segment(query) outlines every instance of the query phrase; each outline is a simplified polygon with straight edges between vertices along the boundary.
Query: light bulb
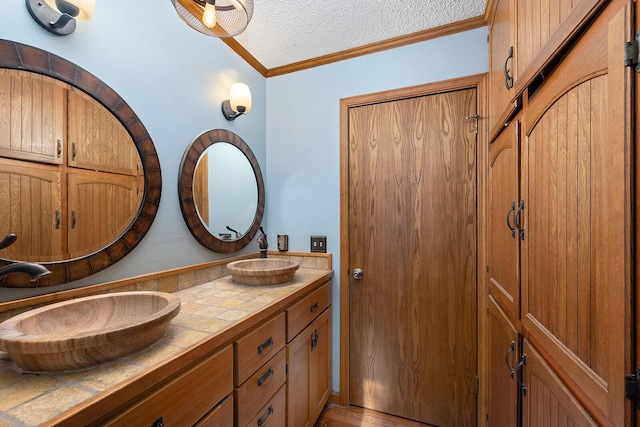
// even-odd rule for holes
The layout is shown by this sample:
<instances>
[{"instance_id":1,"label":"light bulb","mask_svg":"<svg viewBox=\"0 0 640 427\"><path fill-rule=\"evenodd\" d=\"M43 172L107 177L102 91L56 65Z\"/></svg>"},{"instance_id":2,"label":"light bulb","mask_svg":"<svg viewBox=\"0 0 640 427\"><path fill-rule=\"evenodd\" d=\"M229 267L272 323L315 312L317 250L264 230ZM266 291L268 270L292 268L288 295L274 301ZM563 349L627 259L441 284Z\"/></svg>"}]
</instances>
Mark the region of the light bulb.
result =
<instances>
[{"instance_id":1,"label":"light bulb","mask_svg":"<svg viewBox=\"0 0 640 427\"><path fill-rule=\"evenodd\" d=\"M204 10L202 18L203 24L209 28L214 28L216 24L216 16L215 3L207 0Z\"/></svg>"}]
</instances>

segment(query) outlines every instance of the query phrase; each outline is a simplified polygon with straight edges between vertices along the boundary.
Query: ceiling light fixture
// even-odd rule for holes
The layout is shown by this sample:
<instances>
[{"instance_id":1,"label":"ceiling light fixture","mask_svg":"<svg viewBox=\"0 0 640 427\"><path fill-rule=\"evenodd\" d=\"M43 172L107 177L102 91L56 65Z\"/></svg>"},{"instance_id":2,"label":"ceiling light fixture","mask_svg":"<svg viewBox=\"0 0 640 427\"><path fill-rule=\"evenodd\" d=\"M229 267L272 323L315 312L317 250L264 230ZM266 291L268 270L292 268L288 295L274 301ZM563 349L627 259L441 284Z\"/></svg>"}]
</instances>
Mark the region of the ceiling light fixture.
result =
<instances>
[{"instance_id":1,"label":"ceiling light fixture","mask_svg":"<svg viewBox=\"0 0 640 427\"><path fill-rule=\"evenodd\" d=\"M87 20L91 18L93 14L95 6L95 0L26 0L26 6L33 19L40 25L51 33L62 36L72 34L76 27L76 19L83 20Z\"/></svg>"},{"instance_id":2,"label":"ceiling light fixture","mask_svg":"<svg viewBox=\"0 0 640 427\"><path fill-rule=\"evenodd\" d=\"M253 12L253 0L171 0L172 3L177 13L187 25L201 33L211 36L223 38L228 37L233 37L243 32L251 20Z\"/></svg>"},{"instance_id":3,"label":"ceiling light fixture","mask_svg":"<svg viewBox=\"0 0 640 427\"><path fill-rule=\"evenodd\" d=\"M230 98L222 102L222 113L227 120L232 121L241 115L248 113L251 109L252 101L250 90L246 84L242 83L235 83L231 86L230 93Z\"/></svg>"}]
</instances>

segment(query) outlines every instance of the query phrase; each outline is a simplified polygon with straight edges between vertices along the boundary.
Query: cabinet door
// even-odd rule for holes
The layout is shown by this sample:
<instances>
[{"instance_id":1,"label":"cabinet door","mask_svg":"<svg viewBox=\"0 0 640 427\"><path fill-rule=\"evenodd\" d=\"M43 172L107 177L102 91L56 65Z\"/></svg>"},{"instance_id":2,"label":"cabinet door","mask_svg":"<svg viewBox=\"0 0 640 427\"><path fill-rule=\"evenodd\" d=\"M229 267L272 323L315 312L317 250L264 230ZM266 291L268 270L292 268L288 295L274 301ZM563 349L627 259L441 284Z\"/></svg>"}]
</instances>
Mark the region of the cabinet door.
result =
<instances>
[{"instance_id":1,"label":"cabinet door","mask_svg":"<svg viewBox=\"0 0 640 427\"><path fill-rule=\"evenodd\" d=\"M0 156L48 163L59 164L63 163L63 148L66 107L66 91L67 85L46 76L19 70L0 70Z\"/></svg>"},{"instance_id":2,"label":"cabinet door","mask_svg":"<svg viewBox=\"0 0 640 427\"><path fill-rule=\"evenodd\" d=\"M581 28L605 1L601 0L546 0L542 1L522 0L517 0L517 33L516 70L522 85L526 85L561 49Z\"/></svg>"},{"instance_id":3,"label":"cabinet door","mask_svg":"<svg viewBox=\"0 0 640 427\"><path fill-rule=\"evenodd\" d=\"M630 38L630 5L614 1L608 6L530 101L528 106L523 144L523 196L525 200L525 237L522 248L522 332L562 368L558 375L572 385L571 390L600 422L624 425L624 366L630 362L630 350L624 348L631 322L625 313L626 296L630 291L629 274L630 246L630 186L625 165L630 148L628 127L633 120L625 120L625 112L630 111L628 78L622 62L624 41Z\"/></svg>"},{"instance_id":4,"label":"cabinet door","mask_svg":"<svg viewBox=\"0 0 640 427\"><path fill-rule=\"evenodd\" d=\"M487 418L489 426L517 426L518 420L519 388L515 376L515 370L520 352L520 339L518 331L508 319L493 298L489 297L489 352L488 357L489 361L488 370L488 411Z\"/></svg>"},{"instance_id":5,"label":"cabinet door","mask_svg":"<svg viewBox=\"0 0 640 427\"><path fill-rule=\"evenodd\" d=\"M44 262L63 259L65 249L62 242L61 193L61 176L57 166L29 163L16 160L0 158L0 239L9 233L15 233L17 237L16 243L0 251L0 257L6 259L37 262Z\"/></svg>"},{"instance_id":6,"label":"cabinet door","mask_svg":"<svg viewBox=\"0 0 640 427\"><path fill-rule=\"evenodd\" d=\"M516 119L492 142L489 148L488 199L488 238L487 247L489 287L489 292L506 312L512 321L518 320L520 312L519 253L521 235L516 225L516 217L520 218L519 174L520 120Z\"/></svg>"},{"instance_id":7,"label":"cabinet door","mask_svg":"<svg viewBox=\"0 0 640 427\"><path fill-rule=\"evenodd\" d=\"M310 368L309 377L309 419L313 425L317 419L328 401L332 390L331 383L331 311L329 307L314 323L313 328L314 337L310 346L309 363Z\"/></svg>"},{"instance_id":8,"label":"cabinet door","mask_svg":"<svg viewBox=\"0 0 640 427\"><path fill-rule=\"evenodd\" d=\"M311 327L308 327L287 345L287 359L288 363L287 376L287 413L288 427L306 427L310 425L309 414L309 381L310 361L309 357L311 342Z\"/></svg>"},{"instance_id":9,"label":"cabinet door","mask_svg":"<svg viewBox=\"0 0 640 427\"><path fill-rule=\"evenodd\" d=\"M142 174L140 158L135 145L131 137L124 127L108 110L93 99L75 90L70 90L68 94L68 164L74 167L136 176Z\"/></svg>"},{"instance_id":10,"label":"cabinet door","mask_svg":"<svg viewBox=\"0 0 640 427\"><path fill-rule=\"evenodd\" d=\"M136 216L143 192L141 178L93 171L76 170L68 172L68 207L69 251L72 258L86 255L105 247L113 241L115 236L120 236L127 228Z\"/></svg>"},{"instance_id":11,"label":"cabinet door","mask_svg":"<svg viewBox=\"0 0 640 427\"><path fill-rule=\"evenodd\" d=\"M528 341L524 339L522 364L519 371L523 379L523 403L522 426L526 427L543 426L548 427L594 426L598 425L589 415L567 388L546 363L537 351L532 347Z\"/></svg>"},{"instance_id":12,"label":"cabinet door","mask_svg":"<svg viewBox=\"0 0 640 427\"><path fill-rule=\"evenodd\" d=\"M514 68L515 32L515 0L495 0L489 21L489 92L489 130L501 127L500 118L505 116L504 112L512 107L511 102L514 96L513 86L515 81ZM496 132L492 131L492 135Z\"/></svg>"},{"instance_id":13,"label":"cabinet door","mask_svg":"<svg viewBox=\"0 0 640 427\"><path fill-rule=\"evenodd\" d=\"M288 374L287 379L287 395L288 427L310 426L314 424L329 399L331 391L331 308L329 307L312 323L287 345Z\"/></svg>"}]
</instances>

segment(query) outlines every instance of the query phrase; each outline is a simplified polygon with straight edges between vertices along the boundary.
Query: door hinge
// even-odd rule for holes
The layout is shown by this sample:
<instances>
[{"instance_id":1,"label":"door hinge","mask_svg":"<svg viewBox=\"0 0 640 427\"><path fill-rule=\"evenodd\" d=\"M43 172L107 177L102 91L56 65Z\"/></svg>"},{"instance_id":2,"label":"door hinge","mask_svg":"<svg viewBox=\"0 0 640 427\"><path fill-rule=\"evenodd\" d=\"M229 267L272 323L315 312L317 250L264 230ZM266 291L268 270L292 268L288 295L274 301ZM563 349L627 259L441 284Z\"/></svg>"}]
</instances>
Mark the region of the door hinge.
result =
<instances>
[{"instance_id":1,"label":"door hinge","mask_svg":"<svg viewBox=\"0 0 640 427\"><path fill-rule=\"evenodd\" d=\"M635 66L636 72L640 72L640 32L636 34L636 35L634 40L625 43L624 54L624 63L625 67Z\"/></svg>"},{"instance_id":2,"label":"door hinge","mask_svg":"<svg viewBox=\"0 0 640 427\"><path fill-rule=\"evenodd\" d=\"M636 369L634 373L625 376L625 398L632 401L636 407L640 407L640 369Z\"/></svg>"}]
</instances>

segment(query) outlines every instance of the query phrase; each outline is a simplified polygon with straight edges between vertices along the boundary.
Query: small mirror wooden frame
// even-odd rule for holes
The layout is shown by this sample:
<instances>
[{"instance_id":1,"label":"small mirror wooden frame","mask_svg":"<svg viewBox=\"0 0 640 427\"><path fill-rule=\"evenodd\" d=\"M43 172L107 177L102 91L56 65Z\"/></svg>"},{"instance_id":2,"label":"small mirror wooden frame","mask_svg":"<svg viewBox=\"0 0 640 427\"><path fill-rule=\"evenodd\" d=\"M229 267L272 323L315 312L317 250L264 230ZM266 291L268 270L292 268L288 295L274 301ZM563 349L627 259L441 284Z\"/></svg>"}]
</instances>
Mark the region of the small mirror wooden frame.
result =
<instances>
[{"instance_id":1,"label":"small mirror wooden frame","mask_svg":"<svg viewBox=\"0 0 640 427\"><path fill-rule=\"evenodd\" d=\"M259 229L264 212L265 198L265 192L263 178L257 159L250 148L242 138L230 131L222 129L214 129L205 132L196 137L184 153L181 163L178 184L178 190L181 210L185 221L190 231L200 244L213 251L221 253L228 253L237 252L249 244ZM251 165L255 175L258 192L258 197L255 215L249 230L236 240L222 240L213 235L202 222L198 214L194 198L193 185L195 169L202 154L215 143L228 143L236 147L244 154Z\"/></svg>"},{"instance_id":2,"label":"small mirror wooden frame","mask_svg":"<svg viewBox=\"0 0 640 427\"><path fill-rule=\"evenodd\" d=\"M45 75L62 81L83 91L105 107L119 120L132 137L141 158L144 176L144 195L138 214L128 228L119 236L114 236L114 241L103 249L86 256L66 261L43 263L52 273L38 280L38 286L51 286L75 281L96 273L114 264L133 250L147 233L156 215L160 202L162 182L160 164L153 142L145 127L130 106L111 88L91 73L60 57L38 48L7 40L0 40L0 68L24 70ZM20 287L31 287L27 278L24 282L19 282L20 276L12 280L12 285ZM10 263L6 260L0 260L0 266Z\"/></svg>"}]
</instances>

